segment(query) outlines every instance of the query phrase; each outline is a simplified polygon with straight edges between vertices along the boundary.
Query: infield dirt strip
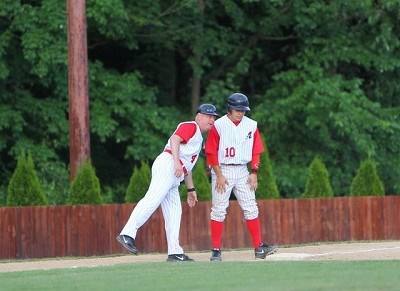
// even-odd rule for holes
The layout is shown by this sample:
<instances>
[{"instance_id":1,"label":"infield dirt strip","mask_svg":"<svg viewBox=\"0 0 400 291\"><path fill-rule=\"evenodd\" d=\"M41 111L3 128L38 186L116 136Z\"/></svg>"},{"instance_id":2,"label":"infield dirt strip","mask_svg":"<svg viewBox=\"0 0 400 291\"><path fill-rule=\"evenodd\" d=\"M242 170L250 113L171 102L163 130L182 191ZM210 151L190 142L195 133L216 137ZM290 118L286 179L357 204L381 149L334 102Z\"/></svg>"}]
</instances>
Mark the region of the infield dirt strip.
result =
<instances>
[{"instance_id":1,"label":"infield dirt strip","mask_svg":"<svg viewBox=\"0 0 400 291\"><path fill-rule=\"evenodd\" d=\"M278 252L268 257L264 260L254 260L254 251L250 249L246 250L227 250L222 252L222 258L224 262L243 261L263 262L268 261L304 261L327 260L400 260L400 241L385 241L381 242L352 242L321 244L291 247L289 246L279 248ZM74 268L87 267L108 266L122 264L131 264L141 262L165 262L168 254L161 254L140 254L137 256L128 254L124 255L109 257L48 259L31 261L26 261L22 260L7 262L0 262L0 273L5 272L11 272L35 270L44 270L64 268ZM209 262L210 252L188 252L187 254L196 261L205 261Z\"/></svg>"}]
</instances>

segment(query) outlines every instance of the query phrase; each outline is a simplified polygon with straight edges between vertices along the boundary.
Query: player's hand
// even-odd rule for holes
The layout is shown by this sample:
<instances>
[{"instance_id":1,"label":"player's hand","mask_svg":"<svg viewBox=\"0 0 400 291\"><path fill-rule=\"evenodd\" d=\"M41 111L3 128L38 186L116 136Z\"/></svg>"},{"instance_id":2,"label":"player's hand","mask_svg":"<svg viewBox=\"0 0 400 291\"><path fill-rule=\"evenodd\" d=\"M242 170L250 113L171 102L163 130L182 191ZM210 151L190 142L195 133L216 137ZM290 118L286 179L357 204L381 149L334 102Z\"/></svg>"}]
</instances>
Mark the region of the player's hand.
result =
<instances>
[{"instance_id":1,"label":"player's hand","mask_svg":"<svg viewBox=\"0 0 400 291\"><path fill-rule=\"evenodd\" d=\"M258 183L257 176L256 174L250 174L247 182L249 183L250 187L250 189L256 191L257 187L258 187Z\"/></svg>"},{"instance_id":2,"label":"player's hand","mask_svg":"<svg viewBox=\"0 0 400 291\"><path fill-rule=\"evenodd\" d=\"M226 190L225 187L227 185L229 185L229 183L227 179L222 175L218 176L217 175L216 185L215 183L215 188L218 193L224 194Z\"/></svg>"},{"instance_id":3,"label":"player's hand","mask_svg":"<svg viewBox=\"0 0 400 291\"><path fill-rule=\"evenodd\" d=\"M183 168L181 164L179 163L175 163L174 169L175 173L175 176L178 178L182 176L183 172Z\"/></svg>"},{"instance_id":4,"label":"player's hand","mask_svg":"<svg viewBox=\"0 0 400 291\"><path fill-rule=\"evenodd\" d=\"M189 191L187 200L189 207L194 207L196 202L198 201L197 199L197 195L195 191L194 192L190 192Z\"/></svg>"}]
</instances>

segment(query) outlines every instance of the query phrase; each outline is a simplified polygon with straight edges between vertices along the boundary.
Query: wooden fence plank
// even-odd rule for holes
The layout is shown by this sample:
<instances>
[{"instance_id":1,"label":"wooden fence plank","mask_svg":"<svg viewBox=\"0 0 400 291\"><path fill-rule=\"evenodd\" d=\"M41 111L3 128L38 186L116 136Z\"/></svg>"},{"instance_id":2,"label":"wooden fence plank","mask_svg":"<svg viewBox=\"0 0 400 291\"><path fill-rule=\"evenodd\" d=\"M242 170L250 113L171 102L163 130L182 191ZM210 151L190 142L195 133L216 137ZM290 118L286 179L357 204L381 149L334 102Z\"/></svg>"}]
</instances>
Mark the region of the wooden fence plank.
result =
<instances>
[{"instance_id":1,"label":"wooden fence plank","mask_svg":"<svg viewBox=\"0 0 400 291\"><path fill-rule=\"evenodd\" d=\"M303 199L294 199L293 202L293 211L292 213L288 213L288 215L293 215L293 226L292 224L294 235L294 239L293 243L297 244L302 243L303 243L302 238L301 230L303 222L301 220L303 216L303 212L301 210L301 200Z\"/></svg>"},{"instance_id":2,"label":"wooden fence plank","mask_svg":"<svg viewBox=\"0 0 400 291\"><path fill-rule=\"evenodd\" d=\"M104 241L105 239L103 229L104 215L107 215L107 208L104 208L104 205L97 205L94 212L95 213L93 219L95 220L95 224L96 224L94 228L93 239L97 239L96 249L94 249L95 255L104 253L102 251L104 245ZM99 240L99 234L103 234L103 235Z\"/></svg>"},{"instance_id":3,"label":"wooden fence plank","mask_svg":"<svg viewBox=\"0 0 400 291\"><path fill-rule=\"evenodd\" d=\"M333 199L334 203L333 204L333 210L334 214L333 218L335 229L335 233L333 241L345 241L350 240L350 217L349 204L347 203L348 199L344 197L338 197Z\"/></svg>"},{"instance_id":4,"label":"wooden fence plank","mask_svg":"<svg viewBox=\"0 0 400 291\"><path fill-rule=\"evenodd\" d=\"M321 205L324 205L320 208L320 212L321 220L323 221L321 239L320 241L334 241L334 216L333 203L334 199L326 199L318 198L317 200L319 201Z\"/></svg>"},{"instance_id":5,"label":"wooden fence plank","mask_svg":"<svg viewBox=\"0 0 400 291\"><path fill-rule=\"evenodd\" d=\"M362 200L364 212L362 219L363 239L366 240L372 238L372 224L373 218L371 210L371 199L363 199L366 197L360 197L360 200ZM369 221L369 223L364 223L365 221Z\"/></svg>"},{"instance_id":6,"label":"wooden fence plank","mask_svg":"<svg viewBox=\"0 0 400 291\"><path fill-rule=\"evenodd\" d=\"M229 206L227 210L227 214L224 223L223 233L222 235L221 248L234 248L235 246L238 248L249 247L252 245L249 241L249 235L243 213L239 205L234 199L229 202Z\"/></svg>"},{"instance_id":7,"label":"wooden fence plank","mask_svg":"<svg viewBox=\"0 0 400 291\"><path fill-rule=\"evenodd\" d=\"M116 240L116 238L119 233L122 229L121 223L122 219L121 215L122 213L122 208L124 204L113 204L110 208L112 209L107 220L106 225L108 232L108 238L107 237L107 233L103 234L105 235L105 239L108 239L109 249L108 250L109 253L120 253L122 252L122 248Z\"/></svg>"},{"instance_id":8,"label":"wooden fence plank","mask_svg":"<svg viewBox=\"0 0 400 291\"><path fill-rule=\"evenodd\" d=\"M69 220L70 214L69 216L69 211L70 207L62 206L55 206L58 208L57 217L57 219L58 217L56 234L59 236L57 252L58 256L70 256L69 247L70 236L69 227L70 222Z\"/></svg>"},{"instance_id":9,"label":"wooden fence plank","mask_svg":"<svg viewBox=\"0 0 400 291\"><path fill-rule=\"evenodd\" d=\"M51 256L52 246L53 248L53 243L49 241L47 235L51 235L49 231L47 234L48 222L46 215L48 207L39 206L32 211L32 235L30 241L33 253L40 257L47 257Z\"/></svg>"},{"instance_id":10,"label":"wooden fence plank","mask_svg":"<svg viewBox=\"0 0 400 291\"><path fill-rule=\"evenodd\" d=\"M380 199L380 197L372 197L370 198L371 202L371 215L374 219L371 219L371 223L372 239L376 240L380 238L385 237L384 230L384 212L378 211L376 210L383 209L384 203L384 199Z\"/></svg>"},{"instance_id":11,"label":"wooden fence plank","mask_svg":"<svg viewBox=\"0 0 400 291\"><path fill-rule=\"evenodd\" d=\"M20 258L31 258L30 254L35 254L34 250L33 249L33 243L32 239L34 232L34 224L33 226L34 221L32 217L33 208L31 207L26 208L24 207L20 207L21 215L21 239Z\"/></svg>"},{"instance_id":12,"label":"wooden fence plank","mask_svg":"<svg viewBox=\"0 0 400 291\"><path fill-rule=\"evenodd\" d=\"M315 234L311 228L312 223L313 225L312 213L313 209L312 205L316 202L318 203L318 200L310 199L297 199L297 212L298 214L296 220L296 233L298 234L297 239L297 243L304 243L310 240ZM313 224L316 226L319 224Z\"/></svg>"},{"instance_id":13,"label":"wooden fence plank","mask_svg":"<svg viewBox=\"0 0 400 291\"><path fill-rule=\"evenodd\" d=\"M70 255L75 256L79 256L80 254L80 242L79 231L79 227L84 225L84 223L82 215L82 207L80 206L72 206L71 209L72 217L70 217L71 221L70 228L71 239L70 241L71 243L70 248L71 252Z\"/></svg>"},{"instance_id":14,"label":"wooden fence plank","mask_svg":"<svg viewBox=\"0 0 400 291\"><path fill-rule=\"evenodd\" d=\"M295 218L294 213L296 211L295 207L295 203L296 199L292 199L284 200L279 200L280 204L279 213L281 224L281 236L277 238L277 244L282 245L288 245L296 243L296 234L294 226L295 222Z\"/></svg>"},{"instance_id":15,"label":"wooden fence plank","mask_svg":"<svg viewBox=\"0 0 400 291\"><path fill-rule=\"evenodd\" d=\"M350 213L350 234L349 239L352 240L357 240L357 238L361 238L363 237L362 232L362 221L358 220L363 219L361 214L359 213L362 213L362 206L358 197L349 197Z\"/></svg>"},{"instance_id":16,"label":"wooden fence plank","mask_svg":"<svg viewBox=\"0 0 400 291\"><path fill-rule=\"evenodd\" d=\"M383 226L385 235L384 234L384 238L389 240L394 239L398 239L400 236L400 199L398 199L398 196L387 196L384 200L383 212L384 218L384 222Z\"/></svg>"},{"instance_id":17,"label":"wooden fence plank","mask_svg":"<svg viewBox=\"0 0 400 291\"><path fill-rule=\"evenodd\" d=\"M10 258L14 257L17 253L17 234L18 228L16 224L18 221L17 207L12 207L8 208L2 207L0 210L0 258Z\"/></svg>"},{"instance_id":18,"label":"wooden fence plank","mask_svg":"<svg viewBox=\"0 0 400 291\"><path fill-rule=\"evenodd\" d=\"M280 225L281 221L279 215L277 215L278 212L273 210L280 208L279 198L272 200L259 200L258 202L261 233L261 238L264 243L271 245L276 245L279 237L279 233Z\"/></svg>"}]
</instances>

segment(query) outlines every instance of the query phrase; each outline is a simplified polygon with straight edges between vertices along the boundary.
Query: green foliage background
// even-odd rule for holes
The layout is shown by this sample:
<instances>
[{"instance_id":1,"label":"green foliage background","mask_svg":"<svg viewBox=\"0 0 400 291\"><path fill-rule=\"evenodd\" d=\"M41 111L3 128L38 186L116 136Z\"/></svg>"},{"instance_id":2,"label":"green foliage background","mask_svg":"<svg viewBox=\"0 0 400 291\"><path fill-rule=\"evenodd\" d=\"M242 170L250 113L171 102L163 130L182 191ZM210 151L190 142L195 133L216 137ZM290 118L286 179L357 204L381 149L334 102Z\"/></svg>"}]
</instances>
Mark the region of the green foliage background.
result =
<instances>
[{"instance_id":1,"label":"green foliage background","mask_svg":"<svg viewBox=\"0 0 400 291\"><path fill-rule=\"evenodd\" d=\"M194 1L147 0L139 1L113 0L87 0L87 22L91 141L91 157L102 187L115 203L125 199L118 193L129 184L132 167L144 160L152 161L162 150L165 142L178 122L193 118L193 110L199 102L214 102L222 114L226 108L225 101L232 92L242 91L250 98L250 116L258 121L261 130L268 140L270 159L281 197L301 197L307 177L308 162L317 155L321 157L329 170L332 187L336 196L349 195L350 185L361 161L370 156L377 164L377 171L382 180L386 194L400 194L400 84L397 79L400 74L400 4L397 0L377 1L310 1L260 0ZM0 192L4 203L5 190L15 168L19 153L24 150L34 153L38 175L51 205L66 203L69 186L68 58L66 1L42 0L19 1L5 0L0 2Z\"/></svg>"}]
</instances>

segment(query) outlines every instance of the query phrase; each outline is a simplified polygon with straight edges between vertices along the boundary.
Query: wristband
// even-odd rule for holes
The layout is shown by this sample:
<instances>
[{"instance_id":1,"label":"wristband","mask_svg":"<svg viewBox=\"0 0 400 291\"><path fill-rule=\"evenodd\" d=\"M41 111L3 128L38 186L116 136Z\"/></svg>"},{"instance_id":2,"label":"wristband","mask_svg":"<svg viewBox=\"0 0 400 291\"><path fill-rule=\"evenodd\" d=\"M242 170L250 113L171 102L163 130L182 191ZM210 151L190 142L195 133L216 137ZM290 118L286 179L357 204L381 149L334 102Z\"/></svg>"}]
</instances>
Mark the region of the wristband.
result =
<instances>
[{"instance_id":1,"label":"wristband","mask_svg":"<svg viewBox=\"0 0 400 291\"><path fill-rule=\"evenodd\" d=\"M186 192L195 192L195 188L190 188L186 190L188 191Z\"/></svg>"},{"instance_id":2,"label":"wristband","mask_svg":"<svg viewBox=\"0 0 400 291\"><path fill-rule=\"evenodd\" d=\"M256 169L252 169L251 172L252 174L256 174L257 175L258 174L258 170Z\"/></svg>"}]
</instances>

